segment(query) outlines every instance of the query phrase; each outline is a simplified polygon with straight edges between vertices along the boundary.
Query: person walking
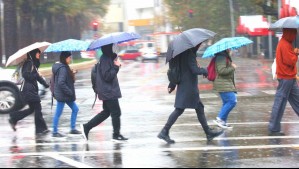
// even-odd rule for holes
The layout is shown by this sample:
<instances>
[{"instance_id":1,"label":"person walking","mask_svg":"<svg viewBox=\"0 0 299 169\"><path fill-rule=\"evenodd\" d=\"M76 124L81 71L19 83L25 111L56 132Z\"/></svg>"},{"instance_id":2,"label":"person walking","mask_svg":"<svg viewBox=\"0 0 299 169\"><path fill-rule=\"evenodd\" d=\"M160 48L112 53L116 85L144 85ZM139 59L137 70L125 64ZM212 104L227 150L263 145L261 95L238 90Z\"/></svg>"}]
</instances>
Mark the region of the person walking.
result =
<instances>
[{"instance_id":1,"label":"person walking","mask_svg":"<svg viewBox=\"0 0 299 169\"><path fill-rule=\"evenodd\" d=\"M79 109L75 101L76 101L76 96L74 84L75 82L75 72L74 72L70 69L69 64L71 64L71 53L66 51L67 52L62 52L60 56L60 63L55 63L52 68L52 72L54 76L54 96L57 101L56 113L53 119L53 132L52 136L55 137L64 137L64 135L58 132L58 128L59 120L62 114L65 104L66 104L72 109L71 122L71 127L70 134L82 134L82 132L78 131L76 128L76 122Z\"/></svg>"},{"instance_id":2,"label":"person walking","mask_svg":"<svg viewBox=\"0 0 299 169\"><path fill-rule=\"evenodd\" d=\"M82 129L84 138L88 141L88 137L90 130L97 126L107 119L111 115L112 119L113 131L113 139L111 140L118 141L125 141L129 139L120 134L121 124L121 109L119 103L119 99L122 97L117 75L121 67L121 63L117 57L117 54L113 53L113 44L109 44L101 47L103 54L100 59L100 63L97 68L96 86L97 90L98 98L103 101L103 111L90 120L87 124L81 124Z\"/></svg>"},{"instance_id":3,"label":"person walking","mask_svg":"<svg viewBox=\"0 0 299 169\"><path fill-rule=\"evenodd\" d=\"M24 64L22 68L22 75L24 79L24 84L22 85L21 94L24 100L29 107L28 109L21 111L11 112L9 122L13 130L16 131L16 126L19 121L34 113L35 123L35 131L36 135L45 134L49 132L47 125L43 117L40 97L38 93L38 86L37 82L38 82L44 86L45 88L49 88L49 86L38 71L38 69L40 66L40 59L41 51L38 49L37 49L30 51L27 55L27 59Z\"/></svg>"},{"instance_id":4,"label":"person walking","mask_svg":"<svg viewBox=\"0 0 299 169\"><path fill-rule=\"evenodd\" d=\"M170 138L169 133L170 129L180 116L184 113L185 109L195 109L196 111L197 117L205 133L208 140L209 141L223 133L223 131L217 131L210 129L207 122L204 111L204 106L200 99L199 91L198 86L198 75L202 75L205 77L209 76L207 70L198 66L196 58L196 53L199 48L201 44L200 44L195 47L191 49L189 49L177 56L180 63L180 67L181 81L177 86L177 91L174 108L175 106L175 111L171 114L167 122L161 132L159 133L158 138L163 140L169 144L173 144L176 142ZM170 94L174 91L177 85L170 83L168 89Z\"/></svg>"},{"instance_id":5,"label":"person walking","mask_svg":"<svg viewBox=\"0 0 299 169\"><path fill-rule=\"evenodd\" d=\"M297 29L283 28L283 34L282 39L279 41L276 52L276 70L277 78L279 83L276 94L268 129L270 136L282 136L286 135L281 131L281 121L286 107L287 101L288 101L297 115L299 116L299 88L296 80L297 74L298 49L294 49L292 45L296 38L297 34Z\"/></svg>"},{"instance_id":6,"label":"person walking","mask_svg":"<svg viewBox=\"0 0 299 169\"><path fill-rule=\"evenodd\" d=\"M233 127L229 125L228 126L227 121L230 112L234 109L237 104L237 95L236 93L237 91L235 83L235 71L237 67L232 61L232 57L229 54L230 50L226 50L218 53L215 55L216 59L216 68L217 76L214 82L213 81L214 90L216 90L219 94L222 100L223 104L222 108L218 115L218 116L214 122L215 123L220 127L224 129L229 129Z\"/></svg>"}]
</instances>

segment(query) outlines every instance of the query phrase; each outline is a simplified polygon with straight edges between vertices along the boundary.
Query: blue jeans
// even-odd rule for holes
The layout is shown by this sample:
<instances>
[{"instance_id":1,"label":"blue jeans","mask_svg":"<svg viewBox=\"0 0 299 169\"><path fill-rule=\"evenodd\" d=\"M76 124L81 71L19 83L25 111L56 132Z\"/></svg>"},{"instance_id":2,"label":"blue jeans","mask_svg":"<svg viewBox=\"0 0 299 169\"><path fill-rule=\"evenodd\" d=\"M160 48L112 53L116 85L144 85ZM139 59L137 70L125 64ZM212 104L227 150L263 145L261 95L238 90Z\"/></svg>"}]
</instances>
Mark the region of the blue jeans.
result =
<instances>
[{"instance_id":1,"label":"blue jeans","mask_svg":"<svg viewBox=\"0 0 299 169\"><path fill-rule=\"evenodd\" d=\"M76 125L77 115L79 111L79 109L75 102L66 102L68 103L62 102L58 102L57 100L57 106L55 115L53 121L53 134L58 133L58 125L60 117L62 114L65 104L66 104L72 109L71 122L71 130L75 130L76 129Z\"/></svg>"},{"instance_id":2,"label":"blue jeans","mask_svg":"<svg viewBox=\"0 0 299 169\"><path fill-rule=\"evenodd\" d=\"M227 122L228 116L230 112L234 109L237 104L237 96L235 92L222 92L221 94L220 92L221 99L222 97L223 105L223 106L218 116L219 118L225 122Z\"/></svg>"}]
</instances>

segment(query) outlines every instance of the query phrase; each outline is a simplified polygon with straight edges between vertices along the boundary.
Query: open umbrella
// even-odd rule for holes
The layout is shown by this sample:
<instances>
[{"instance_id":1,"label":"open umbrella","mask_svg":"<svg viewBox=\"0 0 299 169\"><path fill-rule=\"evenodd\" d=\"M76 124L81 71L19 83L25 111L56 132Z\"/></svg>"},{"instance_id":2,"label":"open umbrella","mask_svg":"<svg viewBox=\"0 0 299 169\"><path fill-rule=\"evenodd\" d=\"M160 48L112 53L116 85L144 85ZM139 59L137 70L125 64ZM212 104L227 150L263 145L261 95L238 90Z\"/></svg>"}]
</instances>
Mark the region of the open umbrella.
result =
<instances>
[{"instance_id":1,"label":"open umbrella","mask_svg":"<svg viewBox=\"0 0 299 169\"><path fill-rule=\"evenodd\" d=\"M271 24L269 29L273 29L273 30L277 29L290 28L299 29L299 16L295 16L293 17L289 17L283 18L279 20L273 24Z\"/></svg>"},{"instance_id":2,"label":"open umbrella","mask_svg":"<svg viewBox=\"0 0 299 169\"><path fill-rule=\"evenodd\" d=\"M187 50L195 47L201 43L209 39L213 38L216 34L216 33L209 30L204 29L200 28L193 28L195 29L190 29L183 32L177 36L176 36L174 40L169 44L167 53L166 54L166 62L168 62L173 58L177 56Z\"/></svg>"},{"instance_id":3,"label":"open umbrella","mask_svg":"<svg viewBox=\"0 0 299 169\"><path fill-rule=\"evenodd\" d=\"M87 42L79 40L72 39L68 39L68 40L61 41L56 43L54 43L47 48L45 52L59 52L68 51L72 52L79 51L86 51L88 48L90 44L90 42Z\"/></svg>"},{"instance_id":4,"label":"open umbrella","mask_svg":"<svg viewBox=\"0 0 299 169\"><path fill-rule=\"evenodd\" d=\"M204 53L203 58L208 58L212 57L217 53L224 51L228 49L230 49L234 50L249 44L253 43L254 42L245 37L232 37L230 38L225 38L219 41L213 45L208 48L207 49Z\"/></svg>"},{"instance_id":5,"label":"open umbrella","mask_svg":"<svg viewBox=\"0 0 299 169\"><path fill-rule=\"evenodd\" d=\"M110 44L117 44L134 40L141 38L140 35L136 34L137 33L120 32L115 32L117 33L113 33L105 35L102 37L92 42L88 50L95 50L101 48L103 46Z\"/></svg>"},{"instance_id":6,"label":"open umbrella","mask_svg":"<svg viewBox=\"0 0 299 169\"><path fill-rule=\"evenodd\" d=\"M21 63L27 59L27 53L28 53L33 50L38 49L42 52L49 46L51 45L51 43L45 42L38 42L31 45L21 49L16 52L16 53L9 57L9 58L6 64L6 67L20 64Z\"/></svg>"}]
</instances>

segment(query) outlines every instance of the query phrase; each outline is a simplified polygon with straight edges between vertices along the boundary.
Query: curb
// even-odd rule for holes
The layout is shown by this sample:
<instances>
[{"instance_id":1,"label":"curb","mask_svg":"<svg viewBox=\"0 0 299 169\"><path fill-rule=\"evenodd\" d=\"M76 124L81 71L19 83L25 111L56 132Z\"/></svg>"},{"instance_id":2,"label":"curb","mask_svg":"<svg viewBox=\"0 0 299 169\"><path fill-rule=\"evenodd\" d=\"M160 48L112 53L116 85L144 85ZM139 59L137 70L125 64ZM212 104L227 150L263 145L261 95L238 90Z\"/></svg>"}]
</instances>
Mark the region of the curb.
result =
<instances>
[{"instance_id":1,"label":"curb","mask_svg":"<svg viewBox=\"0 0 299 169\"><path fill-rule=\"evenodd\" d=\"M70 65L71 69L77 70L81 70L88 69L94 66L95 63L96 65L97 61L96 59L95 59L91 61L81 62L83 63L72 64ZM50 77L52 74L52 68L42 68L44 69L40 69L39 71L42 75L43 74L44 77Z\"/></svg>"}]
</instances>

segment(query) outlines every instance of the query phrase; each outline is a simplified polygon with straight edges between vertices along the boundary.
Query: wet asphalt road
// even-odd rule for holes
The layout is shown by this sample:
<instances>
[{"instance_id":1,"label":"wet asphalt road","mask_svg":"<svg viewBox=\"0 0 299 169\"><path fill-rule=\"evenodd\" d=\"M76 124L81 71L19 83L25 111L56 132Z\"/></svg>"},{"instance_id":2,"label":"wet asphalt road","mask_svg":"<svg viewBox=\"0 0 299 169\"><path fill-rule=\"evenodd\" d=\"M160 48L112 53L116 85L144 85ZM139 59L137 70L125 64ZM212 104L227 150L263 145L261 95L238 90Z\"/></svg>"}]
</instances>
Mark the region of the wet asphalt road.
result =
<instances>
[{"instance_id":1,"label":"wet asphalt road","mask_svg":"<svg viewBox=\"0 0 299 169\"><path fill-rule=\"evenodd\" d=\"M125 62L119 76L123 97L120 101L122 112L122 134L131 139L125 143L115 143L111 141L112 135L112 127L110 118L102 124L91 131L90 140L87 144L81 135L69 135L65 138L60 139L52 138L51 134L39 137L34 135L34 118L31 116L18 123L17 132L13 133L8 123L8 115L0 115L1 136L0 145L0 162L3 167L23 167L27 168L50 167L60 168L69 167L88 167L99 168L111 167L115 168L128 167L177 167L228 167L232 168L239 167L294 167L298 168L299 150L299 123L298 118L288 104L283 120L283 130L287 135L283 137L269 137L267 129L277 83L271 79L271 62L267 61L238 58L234 58L239 66L237 73L237 82L239 91L238 106L231 114L228 122L235 127L227 131L214 141L207 143L205 136L193 110L187 110L179 119L170 132L171 137L178 143L169 146L157 138L157 134L159 133L173 109L175 94L167 95L168 82L166 74L167 68L162 60L158 63L151 63ZM85 123L102 110L102 101L97 101L95 108L91 109L94 99L94 95L90 81L90 70L78 72L76 86L77 100L80 110L78 117L78 130L80 123ZM222 104L217 94L213 92L211 83L204 79L200 78L200 87L202 100L205 105L206 115L211 127L216 127L213 122ZM44 115L49 127L51 127L54 110L51 111L51 100L49 92L42 102ZM60 132L67 134L70 129L70 109L66 108L60 122ZM204 66L209 62L200 60L200 64Z\"/></svg>"}]
</instances>

